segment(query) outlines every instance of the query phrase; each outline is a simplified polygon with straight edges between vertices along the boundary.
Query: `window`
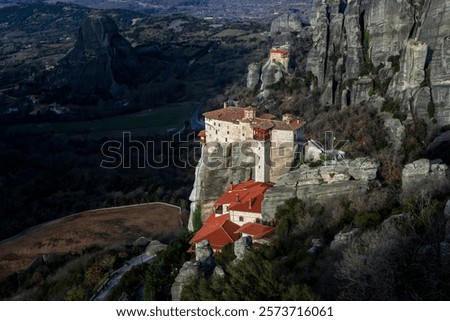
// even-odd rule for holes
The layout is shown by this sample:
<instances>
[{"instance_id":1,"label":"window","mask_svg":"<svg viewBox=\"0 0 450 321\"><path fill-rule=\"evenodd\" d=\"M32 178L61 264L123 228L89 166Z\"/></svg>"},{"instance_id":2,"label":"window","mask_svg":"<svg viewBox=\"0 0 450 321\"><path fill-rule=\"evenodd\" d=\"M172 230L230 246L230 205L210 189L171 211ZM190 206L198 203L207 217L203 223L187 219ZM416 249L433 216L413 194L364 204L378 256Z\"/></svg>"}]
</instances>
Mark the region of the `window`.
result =
<instances>
[{"instance_id":1,"label":"window","mask_svg":"<svg viewBox=\"0 0 450 321\"><path fill-rule=\"evenodd\" d=\"M228 130L227 132L228 136L230 133Z\"/></svg>"},{"instance_id":2,"label":"window","mask_svg":"<svg viewBox=\"0 0 450 321\"><path fill-rule=\"evenodd\" d=\"M261 219L260 218L256 218L256 223L261 224Z\"/></svg>"},{"instance_id":3,"label":"window","mask_svg":"<svg viewBox=\"0 0 450 321\"><path fill-rule=\"evenodd\" d=\"M239 222L243 222L244 221L244 217L243 216L239 216Z\"/></svg>"}]
</instances>

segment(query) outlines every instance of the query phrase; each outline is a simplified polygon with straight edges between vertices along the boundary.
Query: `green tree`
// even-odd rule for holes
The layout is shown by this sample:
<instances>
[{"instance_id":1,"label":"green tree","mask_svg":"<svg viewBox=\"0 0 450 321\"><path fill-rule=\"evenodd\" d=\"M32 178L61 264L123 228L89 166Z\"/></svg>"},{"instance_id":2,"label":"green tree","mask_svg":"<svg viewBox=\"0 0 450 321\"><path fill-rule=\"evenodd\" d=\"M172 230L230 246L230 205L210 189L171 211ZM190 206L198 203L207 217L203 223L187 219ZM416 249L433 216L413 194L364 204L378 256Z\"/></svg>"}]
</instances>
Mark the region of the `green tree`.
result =
<instances>
[{"instance_id":1,"label":"green tree","mask_svg":"<svg viewBox=\"0 0 450 321\"><path fill-rule=\"evenodd\" d=\"M201 228L203 224L201 214L201 206L197 206L195 209L195 211L193 213L192 224L193 222L193 228L194 232L196 232Z\"/></svg>"}]
</instances>

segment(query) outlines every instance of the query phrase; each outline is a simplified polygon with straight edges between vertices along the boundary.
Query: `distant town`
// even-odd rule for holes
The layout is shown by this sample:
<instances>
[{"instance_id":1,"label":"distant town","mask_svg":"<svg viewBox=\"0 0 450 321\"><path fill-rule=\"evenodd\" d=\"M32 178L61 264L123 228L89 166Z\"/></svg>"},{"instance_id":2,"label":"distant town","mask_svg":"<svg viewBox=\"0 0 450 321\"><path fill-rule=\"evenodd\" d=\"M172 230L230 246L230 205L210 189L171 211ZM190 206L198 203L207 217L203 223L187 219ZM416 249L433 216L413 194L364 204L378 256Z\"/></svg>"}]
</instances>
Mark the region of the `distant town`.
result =
<instances>
[{"instance_id":1,"label":"distant town","mask_svg":"<svg viewBox=\"0 0 450 321\"><path fill-rule=\"evenodd\" d=\"M250 0L246 1L234 0L204 0L192 1L170 0L130 0L126 1L108 0L43 0L3 0L0 7L22 3L42 2L49 3L64 2L102 9L109 9L116 8L137 10L152 14L159 14L163 15L175 13L183 13L215 21L226 20L261 20L270 21L273 17L287 12L296 13L306 18L312 4L312 0L305 0L292 2L287 0L274 1L264 0Z\"/></svg>"}]
</instances>

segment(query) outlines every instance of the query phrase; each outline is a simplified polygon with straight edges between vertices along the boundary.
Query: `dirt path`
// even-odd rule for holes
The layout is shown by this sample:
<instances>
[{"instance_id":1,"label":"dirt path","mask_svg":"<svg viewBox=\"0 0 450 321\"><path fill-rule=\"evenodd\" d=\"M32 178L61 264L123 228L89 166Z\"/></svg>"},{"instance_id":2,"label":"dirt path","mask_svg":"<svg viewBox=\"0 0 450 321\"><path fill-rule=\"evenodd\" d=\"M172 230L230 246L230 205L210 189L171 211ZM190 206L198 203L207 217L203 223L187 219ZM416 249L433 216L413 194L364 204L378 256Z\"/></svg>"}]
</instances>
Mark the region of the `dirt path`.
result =
<instances>
[{"instance_id":1,"label":"dirt path","mask_svg":"<svg viewBox=\"0 0 450 321\"><path fill-rule=\"evenodd\" d=\"M94 245L104 246L126 240L134 240L141 236L151 236L165 231L182 229L180 208L159 202L141 205L104 209L84 212L37 226L15 237L0 243L0 279L18 271L25 269L35 258L48 253L60 253L77 252Z\"/></svg>"}]
</instances>

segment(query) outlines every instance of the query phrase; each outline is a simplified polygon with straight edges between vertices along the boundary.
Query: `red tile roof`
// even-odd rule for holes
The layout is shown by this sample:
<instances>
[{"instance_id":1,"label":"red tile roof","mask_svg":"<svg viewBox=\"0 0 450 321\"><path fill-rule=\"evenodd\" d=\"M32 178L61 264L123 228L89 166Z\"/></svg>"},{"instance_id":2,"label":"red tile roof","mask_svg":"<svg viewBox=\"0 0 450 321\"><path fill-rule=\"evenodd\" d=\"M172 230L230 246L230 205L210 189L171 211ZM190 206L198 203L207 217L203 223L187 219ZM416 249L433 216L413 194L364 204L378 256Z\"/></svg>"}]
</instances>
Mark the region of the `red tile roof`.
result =
<instances>
[{"instance_id":1,"label":"red tile roof","mask_svg":"<svg viewBox=\"0 0 450 321\"><path fill-rule=\"evenodd\" d=\"M278 53L284 55L289 55L289 51L280 49L277 49L273 48L272 50L271 48L271 53Z\"/></svg>"},{"instance_id":2,"label":"red tile roof","mask_svg":"<svg viewBox=\"0 0 450 321\"><path fill-rule=\"evenodd\" d=\"M246 234L250 235L254 239L268 238L269 237L274 233L275 229L274 227L264 225L260 224L254 223L249 222L240 227L235 233L238 234Z\"/></svg>"},{"instance_id":3,"label":"red tile roof","mask_svg":"<svg viewBox=\"0 0 450 321\"><path fill-rule=\"evenodd\" d=\"M205 130L201 130L198 134L198 137L206 137L206 131Z\"/></svg>"},{"instance_id":4,"label":"red tile roof","mask_svg":"<svg viewBox=\"0 0 450 321\"><path fill-rule=\"evenodd\" d=\"M274 121L268 120L255 120L257 121L253 121L251 126L254 128L258 128L266 130L268 130L274 127L275 126L273 122Z\"/></svg>"},{"instance_id":5,"label":"red tile roof","mask_svg":"<svg viewBox=\"0 0 450 321\"><path fill-rule=\"evenodd\" d=\"M224 108L204 113L205 118L218 120L222 121L233 122L237 122L242 119L244 118L244 108L236 107L226 107L228 108Z\"/></svg>"},{"instance_id":6,"label":"red tile roof","mask_svg":"<svg viewBox=\"0 0 450 321\"><path fill-rule=\"evenodd\" d=\"M272 120L277 118L277 116L267 113L264 113L260 115L259 118L261 119L265 119Z\"/></svg>"},{"instance_id":7,"label":"red tile roof","mask_svg":"<svg viewBox=\"0 0 450 321\"><path fill-rule=\"evenodd\" d=\"M246 182L235 185L230 186L227 190L215 203L215 207L217 207L225 204L229 204L228 209L231 210L248 212L257 213L261 213L262 206L262 202L264 198L264 194L268 188L272 187L274 185L269 183L256 182L252 180L249 180Z\"/></svg>"},{"instance_id":8,"label":"red tile roof","mask_svg":"<svg viewBox=\"0 0 450 321\"><path fill-rule=\"evenodd\" d=\"M212 213L200 229L190 241L189 243L198 243L204 240L208 240L211 246L215 250L221 250L224 246L228 244L233 243L239 238L239 234L234 233L239 229L239 225L236 224L230 221L230 214L222 215L216 215Z\"/></svg>"},{"instance_id":9,"label":"red tile roof","mask_svg":"<svg viewBox=\"0 0 450 321\"><path fill-rule=\"evenodd\" d=\"M298 129L303 126L305 122L299 118L295 118L289 122L278 120L274 120L275 115L264 114L259 117L254 118L250 120L245 118L245 110L255 109L252 107L243 108L241 107L228 107L204 113L205 118L210 119L235 123L244 122L250 122L252 127L255 127L265 129L272 129L288 131L294 131Z\"/></svg>"},{"instance_id":10,"label":"red tile roof","mask_svg":"<svg viewBox=\"0 0 450 321\"><path fill-rule=\"evenodd\" d=\"M300 128L305 125L305 122L302 120L298 118L296 119L294 119L288 123L289 122L287 122L276 120L273 121L275 126L274 127L273 129L287 131L294 131Z\"/></svg>"}]
</instances>

